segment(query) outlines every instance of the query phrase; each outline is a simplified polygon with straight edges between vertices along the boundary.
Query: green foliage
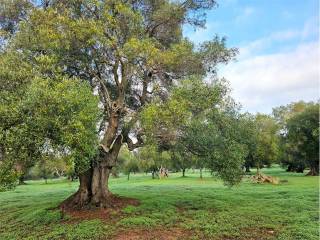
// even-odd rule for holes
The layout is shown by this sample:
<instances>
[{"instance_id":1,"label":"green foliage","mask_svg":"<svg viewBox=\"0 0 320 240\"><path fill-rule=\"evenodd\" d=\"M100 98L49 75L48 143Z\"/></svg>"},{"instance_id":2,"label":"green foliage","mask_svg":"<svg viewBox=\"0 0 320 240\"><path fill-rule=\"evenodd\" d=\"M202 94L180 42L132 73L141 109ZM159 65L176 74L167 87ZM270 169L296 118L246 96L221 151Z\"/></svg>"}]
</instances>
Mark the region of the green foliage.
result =
<instances>
[{"instance_id":1,"label":"green foliage","mask_svg":"<svg viewBox=\"0 0 320 240\"><path fill-rule=\"evenodd\" d=\"M246 146L247 152L244 165L247 172L251 167L255 167L259 169L265 166L269 166L274 163L278 162L280 157L281 151L280 146L279 125L273 117L268 115L263 114L259 114L253 115L247 113L240 116L239 128L239 132L241 137L240 141Z\"/></svg>"},{"instance_id":2,"label":"green foliage","mask_svg":"<svg viewBox=\"0 0 320 240\"><path fill-rule=\"evenodd\" d=\"M1 15L0 22L0 40L2 36L3 37L6 38L15 32L18 24L21 21L25 19L29 10L32 9L33 5L30 0L0 0L0 17Z\"/></svg>"},{"instance_id":3,"label":"green foliage","mask_svg":"<svg viewBox=\"0 0 320 240\"><path fill-rule=\"evenodd\" d=\"M154 144L148 144L142 148L137 152L137 156L139 167L139 169L145 172L152 172L153 176L159 171L160 167L163 167L168 168L172 166L172 160L170 155L169 152L160 150L158 146Z\"/></svg>"},{"instance_id":4,"label":"green foliage","mask_svg":"<svg viewBox=\"0 0 320 240\"><path fill-rule=\"evenodd\" d=\"M189 151L199 157L205 162L204 165L217 173L217 175L223 179L227 185L232 185L237 184L241 180L243 172L242 171L242 167L246 153L246 147L239 141L237 119L233 116L228 115L222 112L216 111L208 118L206 122L198 121L193 121L186 130L186 134L182 138L182 142Z\"/></svg>"},{"instance_id":5,"label":"green foliage","mask_svg":"<svg viewBox=\"0 0 320 240\"><path fill-rule=\"evenodd\" d=\"M289 151L294 161L302 161L311 168L312 174L319 174L319 104L315 104L305 108L305 110L289 119L287 123L288 134L287 135L288 143L290 147Z\"/></svg>"},{"instance_id":6,"label":"green foliage","mask_svg":"<svg viewBox=\"0 0 320 240\"><path fill-rule=\"evenodd\" d=\"M2 162L0 165L0 192L3 191L10 190L14 188L17 182L18 176L19 178L19 173L14 170L10 164L6 164Z\"/></svg>"},{"instance_id":7,"label":"green foliage","mask_svg":"<svg viewBox=\"0 0 320 240\"><path fill-rule=\"evenodd\" d=\"M119 158L119 162L121 162L121 164L120 168L124 174L126 174L128 177L128 181L129 179L131 171L132 172L138 172L139 170L139 165L138 160L135 155L128 150L128 149L123 147L121 150Z\"/></svg>"},{"instance_id":8,"label":"green foliage","mask_svg":"<svg viewBox=\"0 0 320 240\"><path fill-rule=\"evenodd\" d=\"M274 163L278 160L279 148L279 138L277 134L279 128L273 118L269 116L261 114L257 114L255 119L257 128L258 137L257 142L256 154L257 164L259 168L263 165L267 165L269 166Z\"/></svg>"},{"instance_id":9,"label":"green foliage","mask_svg":"<svg viewBox=\"0 0 320 240\"><path fill-rule=\"evenodd\" d=\"M178 143L172 148L170 152L171 154L172 163L171 163L173 170L181 170L183 171L183 175L184 177L185 170L192 167L196 165L196 162L197 158L189 152L187 151L185 151L184 147L180 144Z\"/></svg>"},{"instance_id":10,"label":"green foliage","mask_svg":"<svg viewBox=\"0 0 320 240\"><path fill-rule=\"evenodd\" d=\"M226 81L216 81L210 84L205 82L197 76L184 80L176 87L172 89L172 94L167 102L162 103L160 102L155 102L147 106L142 113L142 122L149 134L148 136L156 142L160 148L170 149L173 153L173 160L178 162L171 164L174 166L180 165L180 168L190 167L192 158L194 163L197 158L197 165L202 167L208 167L217 173L227 184L232 185L237 183L241 180L242 172L241 168L246 154L246 147L240 142L241 137L236 133L240 130L238 123L238 111L237 106L229 96L229 90ZM203 161L202 165L199 161Z\"/></svg>"},{"instance_id":11,"label":"green foliage","mask_svg":"<svg viewBox=\"0 0 320 240\"><path fill-rule=\"evenodd\" d=\"M89 162L96 153L97 138L96 131L96 124L99 118L98 101L92 94L86 83L84 83L76 79L69 79L63 76L50 80L36 76L24 90L22 99L11 94L12 98L5 100L15 105L17 109L15 118L9 119L4 119L1 123L1 128L0 145L3 150L3 159L0 165L0 168L7 168L7 166L23 166L23 169L27 169L43 159L48 153L61 157L68 156L69 162L73 162L77 167L76 171L83 171L89 166ZM12 112L9 105L1 105L3 112L10 116ZM14 169L19 172L19 168Z\"/></svg>"},{"instance_id":12,"label":"green foliage","mask_svg":"<svg viewBox=\"0 0 320 240\"><path fill-rule=\"evenodd\" d=\"M153 219L148 217L138 216L140 217L132 217L126 218L122 220L121 219L118 224L119 226L132 227L130 228L139 227L152 227L156 225L156 220Z\"/></svg>"},{"instance_id":13,"label":"green foliage","mask_svg":"<svg viewBox=\"0 0 320 240\"><path fill-rule=\"evenodd\" d=\"M213 40L202 43L200 47L200 53L203 57L204 58L205 66L206 71L213 73L216 73L217 64L222 63L227 64L229 61L234 59L238 52L239 51L235 48L229 48L231 49L226 48L226 39L225 37L221 38L220 37L216 35Z\"/></svg>"},{"instance_id":14,"label":"green foliage","mask_svg":"<svg viewBox=\"0 0 320 240\"><path fill-rule=\"evenodd\" d=\"M313 108L315 110L318 105L312 102L307 102L300 101L291 103L285 106L281 106L273 109L273 114L281 128L280 129L281 136L280 137L280 160L282 165L286 167L288 171L293 171L302 172L307 166L310 167L310 165L307 161L306 155L306 151L310 151L309 145L305 143L301 144L299 137L292 137L295 135L303 135L306 131L312 132L316 127L316 125L308 124L304 124L302 120L296 120L298 119L306 114L306 112ZM309 143L314 146L315 143L312 137L307 137ZM314 120L312 120L315 124L316 114L314 111ZM313 147L313 155L318 151ZM289 127L291 133L289 137ZM309 115L310 119L313 118ZM308 126L310 128L307 130Z\"/></svg>"}]
</instances>

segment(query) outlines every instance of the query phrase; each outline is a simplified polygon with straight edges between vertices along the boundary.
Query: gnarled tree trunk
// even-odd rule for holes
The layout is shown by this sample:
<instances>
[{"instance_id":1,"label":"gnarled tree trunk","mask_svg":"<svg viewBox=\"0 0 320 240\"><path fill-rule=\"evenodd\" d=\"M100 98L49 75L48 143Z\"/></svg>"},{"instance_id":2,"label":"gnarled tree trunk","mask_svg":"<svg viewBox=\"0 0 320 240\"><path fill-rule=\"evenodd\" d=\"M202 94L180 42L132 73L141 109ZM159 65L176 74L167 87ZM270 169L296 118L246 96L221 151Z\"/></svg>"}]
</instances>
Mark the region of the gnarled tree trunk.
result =
<instances>
[{"instance_id":1,"label":"gnarled tree trunk","mask_svg":"<svg viewBox=\"0 0 320 240\"><path fill-rule=\"evenodd\" d=\"M86 171L80 174L79 177L80 185L78 191L67 199L61 204L61 208L66 209L77 209L97 207L101 208L112 207L110 200L112 195L108 188L108 180L110 175L121 146L121 143L117 143L117 146L114 146L113 150L110 154L108 153L101 153L97 160L98 161L93 162L91 167Z\"/></svg>"},{"instance_id":2,"label":"gnarled tree trunk","mask_svg":"<svg viewBox=\"0 0 320 240\"><path fill-rule=\"evenodd\" d=\"M100 208L112 207L112 203L111 199L112 195L108 188L108 181L112 168L115 164L122 144L123 138L121 134L117 136L119 120L119 110L117 107L117 103L114 103L112 114L109 120L108 128L105 133L103 140L101 142L98 156L91 163L91 167L86 171L80 174L79 177L80 185L78 191L60 204L61 209L77 209L97 207Z\"/></svg>"}]
</instances>

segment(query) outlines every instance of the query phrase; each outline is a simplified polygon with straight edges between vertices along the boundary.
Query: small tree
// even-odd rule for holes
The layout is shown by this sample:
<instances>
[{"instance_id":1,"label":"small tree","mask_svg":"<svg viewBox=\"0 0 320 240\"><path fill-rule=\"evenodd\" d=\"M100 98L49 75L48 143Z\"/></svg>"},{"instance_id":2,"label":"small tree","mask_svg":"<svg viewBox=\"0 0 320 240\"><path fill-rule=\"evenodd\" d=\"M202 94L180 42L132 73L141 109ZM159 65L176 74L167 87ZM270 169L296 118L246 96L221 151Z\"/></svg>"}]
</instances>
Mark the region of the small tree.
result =
<instances>
[{"instance_id":1,"label":"small tree","mask_svg":"<svg viewBox=\"0 0 320 240\"><path fill-rule=\"evenodd\" d=\"M235 184L241 180L242 172L241 166L244 159L244 147L239 140L239 136L237 133L237 122L238 110L237 106L228 95L228 87L225 81L214 81L211 83L206 83L197 77L193 77L184 81L174 89L172 94L168 101L162 104L158 102L148 106L143 113L143 122L145 127L149 132L148 136L156 141L161 148L173 149L178 146L182 146L180 152L185 153L183 157L190 155L205 161L205 166L207 166L217 173L226 183L231 185ZM157 136L166 136L166 138L160 138Z\"/></svg>"},{"instance_id":2,"label":"small tree","mask_svg":"<svg viewBox=\"0 0 320 240\"><path fill-rule=\"evenodd\" d=\"M172 161L172 168L176 170L181 170L182 172L182 177L185 177L185 171L189 168L191 168L194 164L194 160L192 154L191 154L187 151L185 149L181 144L175 144L177 145L173 147L170 152Z\"/></svg>"},{"instance_id":3,"label":"small tree","mask_svg":"<svg viewBox=\"0 0 320 240\"><path fill-rule=\"evenodd\" d=\"M137 159L136 156L125 147L123 147L120 152L119 158L119 162L121 162L120 167L119 165L119 170L123 171L123 173L127 175L127 179L129 180L131 171L132 172L138 172L139 170L139 164Z\"/></svg>"}]
</instances>

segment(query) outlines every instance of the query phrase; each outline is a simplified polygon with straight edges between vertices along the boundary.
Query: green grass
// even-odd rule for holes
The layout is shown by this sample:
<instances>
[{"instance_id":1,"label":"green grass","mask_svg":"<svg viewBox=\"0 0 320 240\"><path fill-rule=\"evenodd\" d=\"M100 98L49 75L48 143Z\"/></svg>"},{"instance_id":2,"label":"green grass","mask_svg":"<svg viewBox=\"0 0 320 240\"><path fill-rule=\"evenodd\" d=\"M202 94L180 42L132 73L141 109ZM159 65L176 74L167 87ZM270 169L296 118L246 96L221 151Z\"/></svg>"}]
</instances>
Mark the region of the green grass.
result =
<instances>
[{"instance_id":1,"label":"green grass","mask_svg":"<svg viewBox=\"0 0 320 240\"><path fill-rule=\"evenodd\" d=\"M209 173L205 173L205 178L200 180L197 173L188 172L185 178L180 177L181 173L171 174L168 179L153 179L149 176L141 174L132 175L129 182L125 176L110 180L110 188L113 193L123 196L139 199L141 203L139 206L129 206L123 209L116 222L108 221L102 221L97 219L66 223L60 220L60 213L56 210L50 210L58 205L64 199L76 190L78 183L72 183L65 180L50 180L47 185L42 181L29 181L27 185L19 186L13 191L0 193L0 239L111 239L121 231L163 229L179 228L187 232L190 239L285 239L292 240L297 239L306 240L319 239L318 225L319 221L318 209L319 183L319 177L307 177L302 174L287 173L281 169L277 167L263 170L267 174L279 177L281 181L286 180L278 185L260 184L251 183L247 178L238 186L231 188L226 187L218 180L209 176Z\"/></svg>"}]
</instances>

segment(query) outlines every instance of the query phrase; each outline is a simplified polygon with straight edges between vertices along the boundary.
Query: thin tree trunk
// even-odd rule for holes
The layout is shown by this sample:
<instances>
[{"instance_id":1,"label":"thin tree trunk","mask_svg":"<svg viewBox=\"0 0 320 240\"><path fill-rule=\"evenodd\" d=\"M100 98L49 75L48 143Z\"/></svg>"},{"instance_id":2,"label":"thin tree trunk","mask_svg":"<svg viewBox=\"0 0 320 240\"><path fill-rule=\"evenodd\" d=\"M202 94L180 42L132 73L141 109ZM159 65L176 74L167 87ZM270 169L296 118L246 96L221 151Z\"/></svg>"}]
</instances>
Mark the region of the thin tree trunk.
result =
<instances>
[{"instance_id":1,"label":"thin tree trunk","mask_svg":"<svg viewBox=\"0 0 320 240\"><path fill-rule=\"evenodd\" d=\"M200 179L202 179L203 178L202 173L202 168L200 168Z\"/></svg>"},{"instance_id":2,"label":"thin tree trunk","mask_svg":"<svg viewBox=\"0 0 320 240\"><path fill-rule=\"evenodd\" d=\"M127 176L127 180L129 181L130 175L130 171Z\"/></svg>"},{"instance_id":3,"label":"thin tree trunk","mask_svg":"<svg viewBox=\"0 0 320 240\"><path fill-rule=\"evenodd\" d=\"M261 174L260 171L260 164L258 162L257 167L257 171L256 175L260 175Z\"/></svg>"},{"instance_id":4,"label":"thin tree trunk","mask_svg":"<svg viewBox=\"0 0 320 240\"><path fill-rule=\"evenodd\" d=\"M185 169L183 167L182 172L182 177L185 177Z\"/></svg>"},{"instance_id":5,"label":"thin tree trunk","mask_svg":"<svg viewBox=\"0 0 320 240\"><path fill-rule=\"evenodd\" d=\"M250 166L249 165L245 165L245 172L248 173L250 172Z\"/></svg>"}]
</instances>

